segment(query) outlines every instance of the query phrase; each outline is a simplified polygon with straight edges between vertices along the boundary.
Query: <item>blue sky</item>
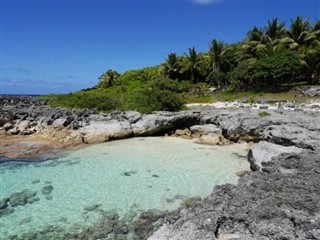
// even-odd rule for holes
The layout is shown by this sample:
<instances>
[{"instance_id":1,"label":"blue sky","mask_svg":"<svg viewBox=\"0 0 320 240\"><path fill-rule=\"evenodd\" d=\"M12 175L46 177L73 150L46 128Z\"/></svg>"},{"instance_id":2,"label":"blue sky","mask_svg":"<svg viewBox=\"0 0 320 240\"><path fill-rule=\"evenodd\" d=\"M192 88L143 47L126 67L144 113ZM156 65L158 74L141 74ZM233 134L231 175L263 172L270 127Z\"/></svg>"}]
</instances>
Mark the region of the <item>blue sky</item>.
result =
<instances>
[{"instance_id":1,"label":"blue sky","mask_svg":"<svg viewBox=\"0 0 320 240\"><path fill-rule=\"evenodd\" d=\"M159 64L163 62L169 52L174 52L181 54L194 45L197 51L206 51L210 40L214 38L230 43L239 41L245 37L246 32L254 26L262 27L270 20L275 17L289 25L290 19L300 15L307 17L313 22L320 17L320 0L290 0L286 1L276 0L179 0L82 0L1 0L1 38L0 89L2 94L35 94L66 93L94 86L97 82L97 78L106 70L110 68L120 72Z\"/></svg>"}]
</instances>

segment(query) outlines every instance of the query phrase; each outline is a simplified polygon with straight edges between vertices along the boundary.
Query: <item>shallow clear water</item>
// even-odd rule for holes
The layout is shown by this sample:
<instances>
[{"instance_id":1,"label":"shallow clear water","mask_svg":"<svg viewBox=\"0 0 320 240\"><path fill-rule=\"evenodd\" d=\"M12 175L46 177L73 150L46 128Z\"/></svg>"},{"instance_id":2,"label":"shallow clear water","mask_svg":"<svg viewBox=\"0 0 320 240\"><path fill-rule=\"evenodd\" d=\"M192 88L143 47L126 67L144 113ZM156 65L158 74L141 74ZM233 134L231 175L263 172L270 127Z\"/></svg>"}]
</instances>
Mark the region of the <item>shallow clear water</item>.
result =
<instances>
[{"instance_id":1,"label":"shallow clear water","mask_svg":"<svg viewBox=\"0 0 320 240\"><path fill-rule=\"evenodd\" d=\"M234 153L245 156L247 152L245 144L236 144L222 147L216 146L200 145L184 139L165 137L149 137L114 141L91 146L71 152L65 157L40 163L29 163L25 164L7 163L0 165L0 177L1 181L0 198L8 197L13 193L28 189L38 192L36 196L40 200L33 203L15 207L14 213L0 217L0 238L15 234L32 231L37 231L49 225L56 225L70 229L78 229L82 227L99 221L102 211L115 210L122 215L131 210L164 209L173 209L179 206L184 199L195 196L205 197L211 193L214 185L226 183L236 183L238 179L236 172L250 169L247 160ZM43 195L41 189L47 185L53 185L53 191L48 195ZM97 204L101 205L93 211L86 211L85 208Z\"/></svg>"}]
</instances>

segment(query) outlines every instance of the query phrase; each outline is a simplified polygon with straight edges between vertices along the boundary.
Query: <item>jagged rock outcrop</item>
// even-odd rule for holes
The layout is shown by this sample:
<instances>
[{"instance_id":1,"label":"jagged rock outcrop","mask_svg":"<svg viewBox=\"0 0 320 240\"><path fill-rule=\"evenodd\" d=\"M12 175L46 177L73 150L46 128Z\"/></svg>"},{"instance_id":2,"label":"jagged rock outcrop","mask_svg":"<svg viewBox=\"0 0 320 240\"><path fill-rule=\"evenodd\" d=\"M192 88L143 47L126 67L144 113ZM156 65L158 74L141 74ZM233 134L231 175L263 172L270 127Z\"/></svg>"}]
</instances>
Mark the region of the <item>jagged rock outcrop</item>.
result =
<instances>
[{"instance_id":1,"label":"jagged rock outcrop","mask_svg":"<svg viewBox=\"0 0 320 240\"><path fill-rule=\"evenodd\" d=\"M260 141L259 143L253 144L253 145L249 151L248 156L248 160L250 163L251 170L255 171L260 169L262 165L262 163L265 163L271 161L273 157L275 157L281 154L282 153L299 153L304 149L293 146L288 147L264 141Z\"/></svg>"},{"instance_id":2,"label":"jagged rock outcrop","mask_svg":"<svg viewBox=\"0 0 320 240\"><path fill-rule=\"evenodd\" d=\"M165 224L148 239L153 240L168 239L173 240L198 240L231 239L261 240L274 239L320 239L320 189L318 185L320 181L320 152L305 151L299 154L282 154L273 161L262 163L262 172L252 172L241 178L237 186L229 185L216 186L210 196L190 207L185 207L173 213L165 218Z\"/></svg>"},{"instance_id":3,"label":"jagged rock outcrop","mask_svg":"<svg viewBox=\"0 0 320 240\"><path fill-rule=\"evenodd\" d=\"M300 92L301 94L312 97L319 96L320 96L320 85L316 85L312 86L304 86L296 87L296 90Z\"/></svg>"}]
</instances>

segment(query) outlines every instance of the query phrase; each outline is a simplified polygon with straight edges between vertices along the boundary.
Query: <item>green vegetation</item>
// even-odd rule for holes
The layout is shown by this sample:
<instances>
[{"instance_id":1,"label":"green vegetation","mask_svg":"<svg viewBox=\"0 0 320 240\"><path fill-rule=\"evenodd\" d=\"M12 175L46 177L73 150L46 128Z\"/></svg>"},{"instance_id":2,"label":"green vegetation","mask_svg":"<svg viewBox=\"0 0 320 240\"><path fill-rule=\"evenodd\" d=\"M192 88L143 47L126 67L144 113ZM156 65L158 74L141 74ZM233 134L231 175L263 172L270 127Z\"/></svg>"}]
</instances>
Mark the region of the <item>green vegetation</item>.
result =
<instances>
[{"instance_id":1,"label":"green vegetation","mask_svg":"<svg viewBox=\"0 0 320 240\"><path fill-rule=\"evenodd\" d=\"M260 112L259 113L260 118L261 117L265 117L271 115L271 113L264 111Z\"/></svg>"},{"instance_id":2,"label":"green vegetation","mask_svg":"<svg viewBox=\"0 0 320 240\"><path fill-rule=\"evenodd\" d=\"M149 112L158 110L175 111L180 110L184 104L181 93L179 90L179 83L171 79L158 77L158 78L144 82L138 80L136 81L129 81L128 84L121 84L115 83L111 88L96 88L67 94L46 96L48 98L53 100L52 106L54 107L61 106L69 108L86 108L95 109L99 111L111 111L116 109L127 110L136 110L140 112Z\"/></svg>"},{"instance_id":3,"label":"green vegetation","mask_svg":"<svg viewBox=\"0 0 320 240\"><path fill-rule=\"evenodd\" d=\"M320 77L320 20L313 23L299 16L292 20L288 30L283 22L279 22L276 18L267 22L266 26L262 28L255 27L247 33L246 37L240 43L227 44L216 39L211 40L207 52L197 52L195 47L189 48L187 52L180 56L170 52L162 65L135 70L129 70L122 74L110 69L101 75L97 84L94 88L64 95L50 96L53 100L53 106L61 106L75 108L94 108L100 111L110 111L116 109L126 110L131 109L143 112L158 110L176 111L183 107L183 103L198 102L210 102L220 100L232 101L236 99L241 99L253 104L256 99L268 96L272 99L287 100L296 99L294 93L283 91L302 83L307 84L318 84ZM213 86L219 90L210 94L208 90Z\"/></svg>"}]
</instances>

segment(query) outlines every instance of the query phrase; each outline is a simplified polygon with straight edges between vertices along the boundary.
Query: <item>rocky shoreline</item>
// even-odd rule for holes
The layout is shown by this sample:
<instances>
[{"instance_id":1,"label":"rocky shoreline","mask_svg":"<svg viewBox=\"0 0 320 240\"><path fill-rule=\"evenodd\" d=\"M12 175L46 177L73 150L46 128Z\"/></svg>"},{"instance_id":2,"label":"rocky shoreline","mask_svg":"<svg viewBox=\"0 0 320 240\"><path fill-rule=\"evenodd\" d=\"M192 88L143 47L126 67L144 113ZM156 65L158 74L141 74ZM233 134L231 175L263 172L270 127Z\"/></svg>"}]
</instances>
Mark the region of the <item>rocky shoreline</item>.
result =
<instances>
[{"instance_id":1,"label":"rocky shoreline","mask_svg":"<svg viewBox=\"0 0 320 240\"><path fill-rule=\"evenodd\" d=\"M239 107L224 109L218 109L211 106L194 106L192 110L173 113L167 112L155 112L143 115L133 111L116 111L109 114L98 113L90 110L69 110L61 108L49 108L49 101L26 97L10 97L0 96L0 111L1 142L0 155L4 159L31 159L48 157L47 152L53 154L62 149L79 146L86 143L96 143L115 139L138 136L173 134L180 137L197 138L200 143L213 144L227 144L231 142L245 141L253 143L248 159L254 172L249 173L242 177L237 186L227 185L216 187L210 196L200 201L196 201L162 217L164 224L159 230L152 234L155 229L151 228L142 234L145 240L149 235L151 239L299 239L320 239L320 191L318 185L320 181L320 112L312 111L279 109ZM90 235L83 235L83 239L93 237L95 231L103 231L103 227L92 228Z\"/></svg>"}]
</instances>

